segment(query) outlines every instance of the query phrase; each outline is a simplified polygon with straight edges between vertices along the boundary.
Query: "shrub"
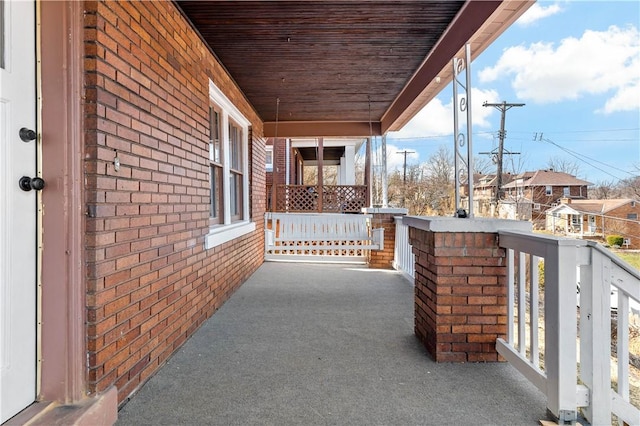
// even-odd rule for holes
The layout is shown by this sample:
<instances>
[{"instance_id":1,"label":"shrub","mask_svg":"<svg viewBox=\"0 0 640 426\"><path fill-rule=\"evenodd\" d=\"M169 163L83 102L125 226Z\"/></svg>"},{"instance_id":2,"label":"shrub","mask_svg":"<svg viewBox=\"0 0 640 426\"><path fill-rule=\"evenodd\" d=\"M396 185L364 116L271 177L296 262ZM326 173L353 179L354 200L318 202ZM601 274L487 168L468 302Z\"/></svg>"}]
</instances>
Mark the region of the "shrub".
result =
<instances>
[{"instance_id":1,"label":"shrub","mask_svg":"<svg viewBox=\"0 0 640 426\"><path fill-rule=\"evenodd\" d=\"M609 246L614 247L621 247L623 244L624 240L623 236L617 235L610 235L606 237L607 243Z\"/></svg>"}]
</instances>

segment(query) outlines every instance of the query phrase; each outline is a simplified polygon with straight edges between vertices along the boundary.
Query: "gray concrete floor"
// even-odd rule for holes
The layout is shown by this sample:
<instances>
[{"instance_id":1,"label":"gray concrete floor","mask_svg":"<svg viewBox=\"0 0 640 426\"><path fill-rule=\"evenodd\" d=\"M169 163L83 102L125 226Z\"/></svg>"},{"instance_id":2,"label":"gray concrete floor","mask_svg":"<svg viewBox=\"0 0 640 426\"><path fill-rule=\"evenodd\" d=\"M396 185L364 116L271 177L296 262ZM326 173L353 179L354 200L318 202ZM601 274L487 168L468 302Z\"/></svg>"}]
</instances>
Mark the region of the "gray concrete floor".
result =
<instances>
[{"instance_id":1,"label":"gray concrete floor","mask_svg":"<svg viewBox=\"0 0 640 426\"><path fill-rule=\"evenodd\" d=\"M289 263L265 263L120 411L118 425L491 425L536 425L546 412L544 396L507 363L435 364L413 334L413 286L397 272L366 269L359 266Z\"/></svg>"}]
</instances>

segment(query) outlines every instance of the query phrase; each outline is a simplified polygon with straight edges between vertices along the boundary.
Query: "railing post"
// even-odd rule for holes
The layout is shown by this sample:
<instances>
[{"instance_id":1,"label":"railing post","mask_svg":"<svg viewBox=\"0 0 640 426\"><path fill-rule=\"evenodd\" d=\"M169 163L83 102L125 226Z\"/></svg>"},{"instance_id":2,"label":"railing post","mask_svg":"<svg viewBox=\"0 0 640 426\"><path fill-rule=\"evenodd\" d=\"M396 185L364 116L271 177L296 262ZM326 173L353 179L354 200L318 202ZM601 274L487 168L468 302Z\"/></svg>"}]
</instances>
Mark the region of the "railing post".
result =
<instances>
[{"instance_id":1,"label":"railing post","mask_svg":"<svg viewBox=\"0 0 640 426\"><path fill-rule=\"evenodd\" d=\"M498 230L530 231L531 224L526 222L479 218L468 219L439 217L435 218L405 217L415 258L415 333L436 362L458 362L501 361L496 346L497 339L506 336L507 326L507 272L505 251L499 245Z\"/></svg>"},{"instance_id":2,"label":"railing post","mask_svg":"<svg viewBox=\"0 0 640 426\"><path fill-rule=\"evenodd\" d=\"M563 424L568 422L573 424L577 416L576 379L577 375L576 360L577 317L576 302L578 251L574 241L568 240L559 240L557 244L547 245L545 260L545 317L546 324L557 324L557 327L545 327L545 368L547 375L547 407L549 412Z\"/></svg>"},{"instance_id":3,"label":"railing post","mask_svg":"<svg viewBox=\"0 0 640 426\"><path fill-rule=\"evenodd\" d=\"M585 408L584 415L593 425L609 424L611 420L611 390L610 367L611 323L610 300L610 278L606 275L610 268L611 261L595 250L588 249L587 256L590 260L589 264L580 267L580 376L582 381L590 390L590 397L589 406ZM609 267L604 267L607 262Z\"/></svg>"}]
</instances>

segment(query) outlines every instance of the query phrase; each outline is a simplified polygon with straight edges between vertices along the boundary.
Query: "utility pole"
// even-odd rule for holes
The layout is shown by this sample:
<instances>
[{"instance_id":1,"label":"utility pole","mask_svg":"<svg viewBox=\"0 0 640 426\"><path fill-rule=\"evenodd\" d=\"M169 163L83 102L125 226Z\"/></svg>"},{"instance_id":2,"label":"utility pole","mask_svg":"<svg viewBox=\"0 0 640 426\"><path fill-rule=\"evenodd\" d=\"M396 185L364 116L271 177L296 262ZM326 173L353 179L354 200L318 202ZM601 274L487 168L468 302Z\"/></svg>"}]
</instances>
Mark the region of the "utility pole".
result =
<instances>
[{"instance_id":1,"label":"utility pole","mask_svg":"<svg viewBox=\"0 0 640 426\"><path fill-rule=\"evenodd\" d=\"M409 151L405 149L406 150L395 152L398 154L402 154L404 155L403 170L403 181L406 185L406 174L407 158L407 154L412 154L416 152L414 151Z\"/></svg>"},{"instance_id":2,"label":"utility pole","mask_svg":"<svg viewBox=\"0 0 640 426\"><path fill-rule=\"evenodd\" d=\"M407 154L411 154L416 152L414 151L409 151L405 149L406 150L395 152L398 154L403 154L404 156L403 169L403 195L402 204L403 208L405 207L406 187L406 180L407 158Z\"/></svg>"},{"instance_id":3,"label":"utility pole","mask_svg":"<svg viewBox=\"0 0 640 426\"><path fill-rule=\"evenodd\" d=\"M505 119L506 111L514 107L521 107L525 105L524 103L508 103L504 101L501 103L489 103L485 101L482 107L493 107L501 111L501 120L499 136L499 145L497 155L497 165L496 188L496 209L499 201L502 197L503 193L502 186L503 164L504 143L505 135Z\"/></svg>"}]
</instances>

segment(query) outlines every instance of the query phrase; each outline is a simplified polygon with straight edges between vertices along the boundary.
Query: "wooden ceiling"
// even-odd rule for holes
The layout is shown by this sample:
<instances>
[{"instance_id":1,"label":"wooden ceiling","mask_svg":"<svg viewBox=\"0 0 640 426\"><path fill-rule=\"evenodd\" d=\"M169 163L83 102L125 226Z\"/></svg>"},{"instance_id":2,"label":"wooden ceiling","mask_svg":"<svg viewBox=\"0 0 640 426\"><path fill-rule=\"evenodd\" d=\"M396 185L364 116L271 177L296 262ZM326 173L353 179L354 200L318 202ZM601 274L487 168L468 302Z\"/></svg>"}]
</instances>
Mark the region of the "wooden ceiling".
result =
<instances>
[{"instance_id":1,"label":"wooden ceiling","mask_svg":"<svg viewBox=\"0 0 640 426\"><path fill-rule=\"evenodd\" d=\"M275 136L277 120L277 136L366 136L398 129L438 92L425 96L425 90L447 66L468 40L481 30L486 32L492 17L499 16L506 4L517 5L508 15L519 15L529 6L527 1L504 2L498 1L360 1L309 0L305 1L176 1L180 8L232 76L265 123L265 136ZM508 25L497 25L491 32L502 32L515 18L504 21Z\"/></svg>"}]
</instances>

